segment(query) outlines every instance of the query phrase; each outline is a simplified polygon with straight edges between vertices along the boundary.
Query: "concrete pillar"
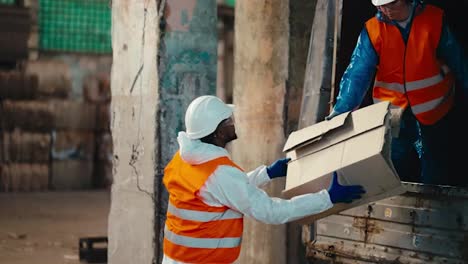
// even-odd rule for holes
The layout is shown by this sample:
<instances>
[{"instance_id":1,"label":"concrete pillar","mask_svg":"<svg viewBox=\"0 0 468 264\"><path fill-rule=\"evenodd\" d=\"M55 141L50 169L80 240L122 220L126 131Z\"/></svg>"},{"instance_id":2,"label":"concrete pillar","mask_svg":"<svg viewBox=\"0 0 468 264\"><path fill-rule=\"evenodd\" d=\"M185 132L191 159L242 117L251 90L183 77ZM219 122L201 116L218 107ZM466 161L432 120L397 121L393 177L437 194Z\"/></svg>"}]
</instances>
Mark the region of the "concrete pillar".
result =
<instances>
[{"instance_id":1,"label":"concrete pillar","mask_svg":"<svg viewBox=\"0 0 468 264\"><path fill-rule=\"evenodd\" d=\"M285 141L285 108L286 86L288 75L288 49L289 27L288 23L289 1L277 0L251 0L247 1L236 1L235 14L235 55L234 86L233 101L236 106L235 114L237 131L239 138L232 144L233 159L246 169L250 170L261 164L269 164L279 157L283 157L282 148ZM246 218L241 254L238 263L257 264L255 263L282 264L286 263L286 225L268 225ZM284 186L284 178L271 183L266 190L270 194L279 195Z\"/></svg>"},{"instance_id":2,"label":"concrete pillar","mask_svg":"<svg viewBox=\"0 0 468 264\"><path fill-rule=\"evenodd\" d=\"M178 132L185 130L184 121L185 111L191 101L197 96L216 93L217 49L217 12L215 0L168 0L164 7L164 22L162 27L161 42L159 55L160 99L159 103L161 111L158 116L160 148L157 156L160 162L157 166L158 175L157 180L157 223L155 227L159 233L159 246L156 254L159 261L163 258L162 247L163 232L167 207L167 192L162 183L162 171L178 149L177 136Z\"/></svg>"},{"instance_id":3,"label":"concrete pillar","mask_svg":"<svg viewBox=\"0 0 468 264\"><path fill-rule=\"evenodd\" d=\"M158 107L158 85L157 56L159 36L158 21L156 1L142 0L112 0L112 33L113 59L111 76L112 98L111 109L112 113L111 126L114 147L113 172L114 177L112 188L108 230L109 243L108 252L109 263L116 264L140 263L145 264L153 263L155 259L155 234L154 229L155 219L154 186L156 165L155 152L157 148L156 133L157 128L156 115Z\"/></svg>"}]
</instances>

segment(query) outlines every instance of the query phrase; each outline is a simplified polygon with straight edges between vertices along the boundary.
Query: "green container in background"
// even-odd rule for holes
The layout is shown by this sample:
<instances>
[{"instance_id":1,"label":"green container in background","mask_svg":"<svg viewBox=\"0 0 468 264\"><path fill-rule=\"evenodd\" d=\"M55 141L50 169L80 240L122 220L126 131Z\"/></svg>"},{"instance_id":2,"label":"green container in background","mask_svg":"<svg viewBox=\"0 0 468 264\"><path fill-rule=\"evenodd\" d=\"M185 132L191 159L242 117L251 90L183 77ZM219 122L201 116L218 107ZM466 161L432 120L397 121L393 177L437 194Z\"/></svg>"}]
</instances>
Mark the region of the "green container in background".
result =
<instances>
[{"instance_id":1,"label":"green container in background","mask_svg":"<svg viewBox=\"0 0 468 264\"><path fill-rule=\"evenodd\" d=\"M111 8L108 0L39 0L40 5L39 12L39 46L41 50L50 51L62 51L88 53L111 53Z\"/></svg>"}]
</instances>

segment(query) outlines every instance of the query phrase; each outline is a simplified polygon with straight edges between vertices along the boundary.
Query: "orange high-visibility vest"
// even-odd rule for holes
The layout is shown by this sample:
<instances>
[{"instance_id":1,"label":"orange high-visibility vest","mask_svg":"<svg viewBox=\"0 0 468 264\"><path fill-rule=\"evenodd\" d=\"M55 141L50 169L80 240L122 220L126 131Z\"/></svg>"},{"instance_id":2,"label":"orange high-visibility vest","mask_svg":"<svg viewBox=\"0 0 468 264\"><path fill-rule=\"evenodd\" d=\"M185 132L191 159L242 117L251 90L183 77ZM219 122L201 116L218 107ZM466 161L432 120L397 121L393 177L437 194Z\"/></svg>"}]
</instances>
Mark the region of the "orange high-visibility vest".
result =
<instances>
[{"instance_id":1,"label":"orange high-visibility vest","mask_svg":"<svg viewBox=\"0 0 468 264\"><path fill-rule=\"evenodd\" d=\"M447 67L435 56L441 34L443 21L443 11L435 6L427 5L421 13L414 16L409 37L406 46L399 29L395 26L380 21L375 17L367 21L365 26L373 46L379 57L379 63L373 89L374 102L385 100L390 101L393 107L407 108L408 104L419 122L426 125L433 124L439 120L452 108L454 101L454 77Z\"/></svg>"},{"instance_id":2,"label":"orange high-visibility vest","mask_svg":"<svg viewBox=\"0 0 468 264\"><path fill-rule=\"evenodd\" d=\"M205 204L198 195L201 188L219 165L228 165L240 168L227 157L221 157L199 165L190 165L181 159L178 151L165 169L163 182L169 193L169 201L165 226L163 247L165 255L175 260L188 263L232 263L239 257L243 227L243 215L225 206L218 207Z\"/></svg>"}]
</instances>

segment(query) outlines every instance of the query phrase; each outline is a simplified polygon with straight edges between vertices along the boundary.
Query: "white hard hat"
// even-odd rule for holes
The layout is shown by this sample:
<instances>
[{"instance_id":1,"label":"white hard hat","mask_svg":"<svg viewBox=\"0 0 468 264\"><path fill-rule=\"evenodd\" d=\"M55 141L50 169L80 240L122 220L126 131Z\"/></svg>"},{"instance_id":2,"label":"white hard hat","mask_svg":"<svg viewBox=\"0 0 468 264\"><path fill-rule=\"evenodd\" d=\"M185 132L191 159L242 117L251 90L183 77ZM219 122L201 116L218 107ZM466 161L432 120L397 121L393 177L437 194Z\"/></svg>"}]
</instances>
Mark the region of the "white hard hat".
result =
<instances>
[{"instance_id":1,"label":"white hard hat","mask_svg":"<svg viewBox=\"0 0 468 264\"><path fill-rule=\"evenodd\" d=\"M397 0L372 0L373 5L375 6L379 6L384 5L395 1Z\"/></svg>"},{"instance_id":2,"label":"white hard hat","mask_svg":"<svg viewBox=\"0 0 468 264\"><path fill-rule=\"evenodd\" d=\"M186 132L189 138L194 139L199 139L209 135L214 132L219 124L224 120L232 116L233 112L232 106L225 104L219 97L208 95L201 96L193 100L188 107L185 116L185 120Z\"/></svg>"}]
</instances>

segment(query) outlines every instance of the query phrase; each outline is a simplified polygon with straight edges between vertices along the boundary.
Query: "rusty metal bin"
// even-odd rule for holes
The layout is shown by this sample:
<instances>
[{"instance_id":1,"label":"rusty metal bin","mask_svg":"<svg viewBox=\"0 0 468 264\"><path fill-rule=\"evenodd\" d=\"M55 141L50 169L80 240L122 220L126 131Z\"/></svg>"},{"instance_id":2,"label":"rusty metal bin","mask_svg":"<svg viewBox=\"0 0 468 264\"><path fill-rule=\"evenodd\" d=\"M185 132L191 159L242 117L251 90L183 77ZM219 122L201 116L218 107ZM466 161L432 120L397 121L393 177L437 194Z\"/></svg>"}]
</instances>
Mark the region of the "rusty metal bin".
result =
<instances>
[{"instance_id":1,"label":"rusty metal bin","mask_svg":"<svg viewBox=\"0 0 468 264\"><path fill-rule=\"evenodd\" d=\"M447 263L454 264L468 263L468 189L446 186L435 186L413 183L403 183L406 193L358 207L321 219L313 225L303 227L303 239L306 244L308 263L389 263L396 264L403 263L434 264Z\"/></svg>"}]
</instances>

